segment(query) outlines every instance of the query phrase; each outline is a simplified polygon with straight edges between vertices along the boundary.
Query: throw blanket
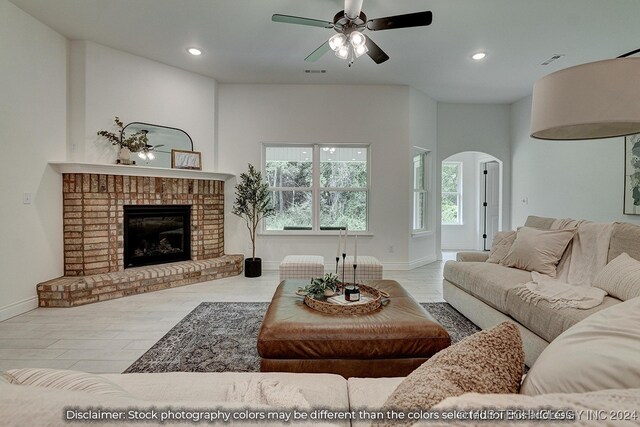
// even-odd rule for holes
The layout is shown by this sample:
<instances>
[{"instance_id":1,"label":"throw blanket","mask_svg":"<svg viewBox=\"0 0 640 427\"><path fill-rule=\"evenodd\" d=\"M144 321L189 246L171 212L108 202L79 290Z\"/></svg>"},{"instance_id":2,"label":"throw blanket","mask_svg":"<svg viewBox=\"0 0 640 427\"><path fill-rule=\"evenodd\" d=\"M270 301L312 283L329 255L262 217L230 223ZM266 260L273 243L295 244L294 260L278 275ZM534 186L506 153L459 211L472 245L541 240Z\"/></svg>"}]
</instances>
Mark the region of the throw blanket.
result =
<instances>
[{"instance_id":1,"label":"throw blanket","mask_svg":"<svg viewBox=\"0 0 640 427\"><path fill-rule=\"evenodd\" d=\"M311 408L309 403L298 388L281 384L276 380L259 379L253 378L249 381L237 382L231 385L227 393L227 401L242 402L249 405L256 404L264 404L278 408L288 408L309 409Z\"/></svg>"},{"instance_id":2,"label":"throw blanket","mask_svg":"<svg viewBox=\"0 0 640 427\"><path fill-rule=\"evenodd\" d=\"M613 223L595 223L566 219L558 219L552 225L552 229L578 228L574 238L559 263L555 280L549 277L536 272L532 272L532 281L516 292L523 300L535 304L542 300L548 301L554 309L568 308L589 309L601 304L607 293L599 288L590 287L595 275L607 264L608 249Z\"/></svg>"}]
</instances>

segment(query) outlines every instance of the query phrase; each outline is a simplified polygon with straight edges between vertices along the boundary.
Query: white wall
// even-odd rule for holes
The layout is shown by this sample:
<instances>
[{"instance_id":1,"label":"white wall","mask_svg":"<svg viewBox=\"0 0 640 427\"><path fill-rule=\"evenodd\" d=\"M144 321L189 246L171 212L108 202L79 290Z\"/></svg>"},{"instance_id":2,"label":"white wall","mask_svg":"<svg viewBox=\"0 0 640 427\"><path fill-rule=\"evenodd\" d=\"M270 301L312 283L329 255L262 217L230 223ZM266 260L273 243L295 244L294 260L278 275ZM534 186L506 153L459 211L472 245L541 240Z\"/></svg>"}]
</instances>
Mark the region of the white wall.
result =
<instances>
[{"instance_id":1,"label":"white wall","mask_svg":"<svg viewBox=\"0 0 640 427\"><path fill-rule=\"evenodd\" d=\"M359 253L375 256L390 268L409 268L410 200L411 187L410 90L407 86L259 85L219 84L218 88L219 104L218 129L219 155L224 161L224 169L235 174L245 171L249 162L257 166L261 164L261 142L349 143L371 143L371 184L369 214L369 228L374 237L359 238ZM285 255L300 253L323 255L327 263L335 257L335 238L320 236L262 236L258 238L257 253L263 260L265 268L275 268ZM234 199L232 191L227 191L225 226L225 252L250 254L249 238L243 222L229 212ZM425 96L416 102L425 112L425 121L429 121L434 111L434 104ZM432 135L425 132L428 146L433 147Z\"/></svg>"},{"instance_id":2,"label":"white wall","mask_svg":"<svg viewBox=\"0 0 640 427\"><path fill-rule=\"evenodd\" d=\"M411 88L409 94L410 108L409 112L410 146L429 150L427 170L430 189L430 199L428 203L428 212L429 232L425 233L411 234L412 220L412 209L408 210L409 220L408 261L411 269L433 261L440 257L440 252L436 245L436 225L439 221L439 211L437 201L437 194L434 189L437 178L436 170L437 148L437 103L419 90ZM410 183L412 179L412 167L407 167ZM413 196L411 187L408 187L410 205ZM410 160L407 164L411 165Z\"/></svg>"},{"instance_id":3,"label":"white wall","mask_svg":"<svg viewBox=\"0 0 640 427\"><path fill-rule=\"evenodd\" d=\"M0 91L0 136L3 164L0 170L0 220L1 228L0 264L0 321L37 307L36 284L62 275L63 267L62 246L62 184L60 176L46 164L51 160L64 160L66 144L66 70L67 52L66 39L7 1L0 0ZM32 205L23 205L23 193L32 193Z\"/></svg>"},{"instance_id":4,"label":"white wall","mask_svg":"<svg viewBox=\"0 0 640 427\"><path fill-rule=\"evenodd\" d=\"M87 41L72 41L70 45L69 74L69 97L70 124L69 159L94 163L114 163L116 158L115 148L95 135L98 130L113 130L113 116L118 116L126 123L137 121L179 128L187 132L194 141L194 150L202 152L203 170L215 171L217 159L215 155L216 83L213 79Z\"/></svg>"},{"instance_id":5,"label":"white wall","mask_svg":"<svg viewBox=\"0 0 640 427\"><path fill-rule=\"evenodd\" d=\"M460 104L438 103L438 150L439 168L442 160L454 154L469 151L481 152L489 154L502 162L503 187L502 214L502 230L511 229L511 174L512 166L511 161L510 106L499 104Z\"/></svg>"},{"instance_id":6,"label":"white wall","mask_svg":"<svg viewBox=\"0 0 640 427\"><path fill-rule=\"evenodd\" d=\"M514 226L523 225L528 215L581 218L604 222L615 221L640 222L640 217L629 215L623 215L624 175L624 138L615 138L604 140L576 141L548 141L536 140L529 137L530 131L531 97L527 97L511 105L512 153L512 220ZM529 203L522 203L523 198Z\"/></svg>"}]
</instances>

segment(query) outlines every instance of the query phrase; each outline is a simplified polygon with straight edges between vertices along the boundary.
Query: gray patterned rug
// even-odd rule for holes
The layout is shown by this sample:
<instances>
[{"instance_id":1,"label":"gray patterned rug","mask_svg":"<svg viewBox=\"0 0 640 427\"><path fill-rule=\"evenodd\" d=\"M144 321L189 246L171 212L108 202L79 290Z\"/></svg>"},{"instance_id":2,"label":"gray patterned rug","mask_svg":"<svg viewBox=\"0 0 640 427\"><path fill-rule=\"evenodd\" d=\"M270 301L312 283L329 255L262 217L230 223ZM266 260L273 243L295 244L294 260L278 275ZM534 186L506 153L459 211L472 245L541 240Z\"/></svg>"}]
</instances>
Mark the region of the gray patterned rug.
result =
<instances>
[{"instance_id":1,"label":"gray patterned rug","mask_svg":"<svg viewBox=\"0 0 640 427\"><path fill-rule=\"evenodd\" d=\"M259 358L256 348L257 336L265 313L269 303L239 303L205 302L199 305L173 328L150 349L129 367L123 373L184 372L259 372ZM423 303L422 306L434 316L448 331L454 343L480 330L480 329L447 303Z\"/></svg>"}]
</instances>

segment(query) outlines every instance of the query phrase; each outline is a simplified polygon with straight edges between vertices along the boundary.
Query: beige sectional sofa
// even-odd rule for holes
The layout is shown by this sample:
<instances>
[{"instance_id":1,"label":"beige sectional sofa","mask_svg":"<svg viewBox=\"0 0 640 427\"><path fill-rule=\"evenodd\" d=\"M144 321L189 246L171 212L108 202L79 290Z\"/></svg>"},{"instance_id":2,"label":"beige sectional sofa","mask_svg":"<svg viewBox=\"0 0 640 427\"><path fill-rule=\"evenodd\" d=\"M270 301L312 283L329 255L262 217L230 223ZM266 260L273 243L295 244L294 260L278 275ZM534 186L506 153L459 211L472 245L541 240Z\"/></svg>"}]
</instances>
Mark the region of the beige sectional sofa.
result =
<instances>
[{"instance_id":1,"label":"beige sectional sofa","mask_svg":"<svg viewBox=\"0 0 640 427\"><path fill-rule=\"evenodd\" d=\"M603 303L591 309L584 310L572 308L552 309L550 303L543 300L534 305L523 300L517 293L523 284L532 280L530 272L491 263L485 262L489 256L488 252L459 252L456 261L448 261L444 268L443 292L445 300L464 315L483 329L487 329L506 320L515 321L520 328L524 343L527 365L531 366L545 347L554 339L564 331L581 320L599 311L620 303L619 299L606 296ZM640 227L629 223L614 223L609 247L608 262L625 252L634 258L640 260ZM548 230L555 219L531 216L526 221L525 226Z\"/></svg>"}]
</instances>

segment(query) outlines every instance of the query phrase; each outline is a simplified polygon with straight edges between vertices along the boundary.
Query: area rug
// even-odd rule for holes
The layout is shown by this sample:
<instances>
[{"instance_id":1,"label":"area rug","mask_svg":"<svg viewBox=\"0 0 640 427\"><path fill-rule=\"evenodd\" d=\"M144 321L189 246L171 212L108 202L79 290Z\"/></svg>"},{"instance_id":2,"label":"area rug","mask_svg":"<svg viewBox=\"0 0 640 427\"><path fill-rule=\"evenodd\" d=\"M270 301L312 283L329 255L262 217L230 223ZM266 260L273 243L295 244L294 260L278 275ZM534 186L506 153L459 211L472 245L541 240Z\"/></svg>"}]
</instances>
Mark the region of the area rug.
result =
<instances>
[{"instance_id":1,"label":"area rug","mask_svg":"<svg viewBox=\"0 0 640 427\"><path fill-rule=\"evenodd\" d=\"M259 372L259 358L256 348L257 338L261 324L269 303L244 303L204 302L199 305L127 369L123 373L194 372ZM481 330L447 303L424 303L421 305L435 317L451 335L452 343Z\"/></svg>"}]
</instances>

